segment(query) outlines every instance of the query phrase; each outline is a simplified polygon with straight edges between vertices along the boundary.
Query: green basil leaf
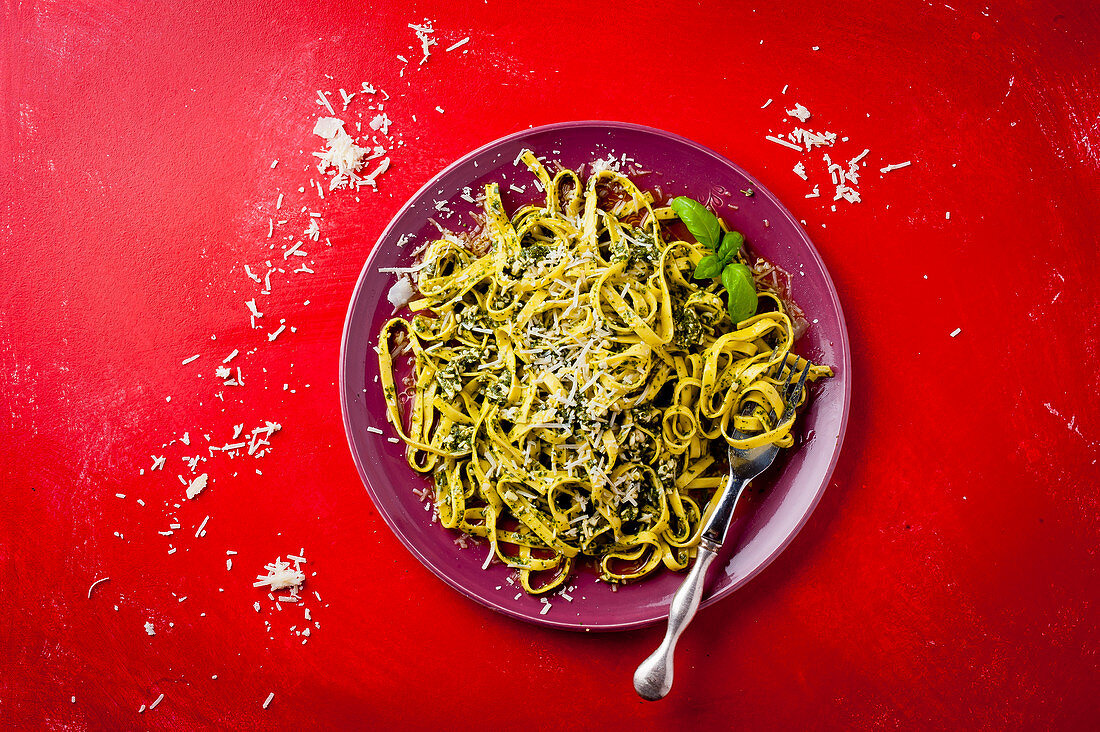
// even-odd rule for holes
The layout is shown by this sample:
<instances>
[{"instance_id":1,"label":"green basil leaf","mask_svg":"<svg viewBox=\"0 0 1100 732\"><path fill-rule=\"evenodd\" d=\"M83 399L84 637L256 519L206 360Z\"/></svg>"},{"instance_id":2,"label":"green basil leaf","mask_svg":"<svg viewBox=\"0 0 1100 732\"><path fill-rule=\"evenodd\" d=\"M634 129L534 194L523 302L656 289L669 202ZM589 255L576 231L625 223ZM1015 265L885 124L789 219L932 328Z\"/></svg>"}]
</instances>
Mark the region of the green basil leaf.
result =
<instances>
[{"instance_id":1,"label":"green basil leaf","mask_svg":"<svg viewBox=\"0 0 1100 732\"><path fill-rule=\"evenodd\" d=\"M718 246L721 230L717 217L702 204L690 198L684 196L680 196L673 199L671 203L672 209L683 222L691 233L704 247L713 250Z\"/></svg>"},{"instance_id":2,"label":"green basil leaf","mask_svg":"<svg viewBox=\"0 0 1100 732\"><path fill-rule=\"evenodd\" d=\"M756 313L758 302L757 295L750 270L746 265L739 263L730 263L722 271L722 282L727 291L728 309L732 321L736 324L750 317Z\"/></svg>"},{"instance_id":3,"label":"green basil leaf","mask_svg":"<svg viewBox=\"0 0 1100 732\"><path fill-rule=\"evenodd\" d=\"M730 264L723 267L721 274L721 281L724 288L729 292L733 290L737 285L736 279L740 276L736 268L736 264Z\"/></svg>"},{"instance_id":4,"label":"green basil leaf","mask_svg":"<svg viewBox=\"0 0 1100 732\"><path fill-rule=\"evenodd\" d=\"M722 266L720 261L717 256L712 254L702 258L696 267L693 277L696 279L711 279L718 276L722 270Z\"/></svg>"},{"instance_id":5,"label":"green basil leaf","mask_svg":"<svg viewBox=\"0 0 1100 732\"><path fill-rule=\"evenodd\" d=\"M722 241L717 253L720 260L725 264L740 250L744 242L744 236L736 231L730 231L723 236Z\"/></svg>"}]
</instances>

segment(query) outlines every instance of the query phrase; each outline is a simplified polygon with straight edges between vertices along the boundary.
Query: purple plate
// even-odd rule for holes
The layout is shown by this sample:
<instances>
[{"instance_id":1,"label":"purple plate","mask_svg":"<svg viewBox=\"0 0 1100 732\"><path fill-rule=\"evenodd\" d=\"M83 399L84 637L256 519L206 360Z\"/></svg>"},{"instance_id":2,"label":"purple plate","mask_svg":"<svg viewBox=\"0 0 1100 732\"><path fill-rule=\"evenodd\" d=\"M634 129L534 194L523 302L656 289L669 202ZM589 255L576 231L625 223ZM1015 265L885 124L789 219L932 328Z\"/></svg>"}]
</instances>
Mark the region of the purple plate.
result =
<instances>
[{"instance_id":1,"label":"purple plate","mask_svg":"<svg viewBox=\"0 0 1100 732\"><path fill-rule=\"evenodd\" d=\"M370 496L386 522L413 555L450 586L487 607L522 620L563 629L620 630L640 627L667 618L669 602L685 575L664 570L644 581L616 588L598 581L593 571L583 568L572 578L571 602L556 596L548 613L540 600L523 595L506 580L511 571L499 563L481 569L489 549L485 541L462 549L456 542L457 533L441 528L412 490L430 483L406 465L402 445L386 441L395 434L385 419L386 408L381 388L375 380L379 367L373 348L381 325L393 314L386 296L394 275L378 273L377 268L408 265L415 246L439 233L430 220L456 230L470 227L475 206L463 198L464 192L474 198L486 182L499 182L507 211L542 198L524 164L515 162L521 149L531 148L540 158L574 168L610 156L648 173L632 176L639 187L672 196L683 194L709 203L731 227L743 232L753 252L794 274L793 297L813 323L795 346L799 354L833 367L836 375L813 386L810 406L801 417L801 444L785 452L743 503L727 543L727 558L720 573L714 572L705 606L729 595L769 564L792 540L819 501L839 456L848 413L851 387L849 346L841 308L828 272L802 227L778 200L745 171L714 152L687 139L652 128L616 122L586 121L549 125L509 135L472 152L446 168L415 194L385 229L366 262L351 299L341 345L340 390L344 423L354 461ZM749 187L756 193L750 198L739 192Z\"/></svg>"}]
</instances>

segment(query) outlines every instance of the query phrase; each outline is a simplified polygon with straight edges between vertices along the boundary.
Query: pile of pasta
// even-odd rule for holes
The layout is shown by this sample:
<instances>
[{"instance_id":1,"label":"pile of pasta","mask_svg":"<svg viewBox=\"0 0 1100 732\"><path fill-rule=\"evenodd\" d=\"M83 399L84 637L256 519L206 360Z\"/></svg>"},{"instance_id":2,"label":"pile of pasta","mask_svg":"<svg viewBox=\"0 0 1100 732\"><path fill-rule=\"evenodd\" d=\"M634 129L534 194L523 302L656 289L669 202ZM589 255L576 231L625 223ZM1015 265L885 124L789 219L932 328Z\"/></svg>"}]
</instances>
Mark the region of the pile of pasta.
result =
<instances>
[{"instance_id":1,"label":"pile of pasta","mask_svg":"<svg viewBox=\"0 0 1100 732\"><path fill-rule=\"evenodd\" d=\"M791 352L794 328L777 294L759 291L762 312L737 324L730 322L719 282L691 280L696 263L707 254L698 243L665 238L674 214L616 170L596 170L584 180L572 169L549 170L528 150L521 156L545 193L545 202L506 214L497 183L485 186L484 228L470 240L447 234L428 245L415 269L418 298L408 304L412 316L389 319L379 334L379 361L389 420L406 445L410 468L433 476L437 516L444 527L488 540L492 557L515 569L524 591L539 595L564 585L578 562L589 556L605 581L626 583L661 568L684 569L694 556L707 503L724 480L727 444L748 448L768 443L791 446L793 419L766 420L763 413L787 417L777 385L782 368L810 368L809 381L832 375L828 366L812 365ZM399 351L412 361L410 377L394 383ZM744 417L746 402L764 407Z\"/></svg>"}]
</instances>

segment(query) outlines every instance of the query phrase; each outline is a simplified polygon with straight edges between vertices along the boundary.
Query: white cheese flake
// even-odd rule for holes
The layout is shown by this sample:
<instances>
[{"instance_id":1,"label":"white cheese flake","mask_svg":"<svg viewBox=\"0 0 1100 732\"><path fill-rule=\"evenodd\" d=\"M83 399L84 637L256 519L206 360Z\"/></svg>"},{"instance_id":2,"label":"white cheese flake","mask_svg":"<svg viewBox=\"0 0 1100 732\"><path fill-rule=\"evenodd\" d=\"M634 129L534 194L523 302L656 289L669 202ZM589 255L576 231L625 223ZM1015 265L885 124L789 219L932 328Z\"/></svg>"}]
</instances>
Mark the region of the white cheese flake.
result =
<instances>
[{"instance_id":1,"label":"white cheese flake","mask_svg":"<svg viewBox=\"0 0 1100 732\"><path fill-rule=\"evenodd\" d=\"M208 483L208 473L203 473L191 481L186 490L186 496L189 500L193 500L196 496L206 488Z\"/></svg>"},{"instance_id":2,"label":"white cheese flake","mask_svg":"<svg viewBox=\"0 0 1100 732\"><path fill-rule=\"evenodd\" d=\"M360 168L368 150L355 144L354 139L344 130L344 122L337 118L320 118L315 125L313 133L326 140L328 146L325 151L312 153L320 161L317 166L318 171L323 174L331 168L336 169L328 185L331 191L351 184L358 185L358 178L355 174Z\"/></svg>"},{"instance_id":3,"label":"white cheese flake","mask_svg":"<svg viewBox=\"0 0 1100 732\"><path fill-rule=\"evenodd\" d=\"M796 118L801 122L805 123L811 116L811 114L807 108L799 103L796 103L794 109L785 110L787 115Z\"/></svg>"},{"instance_id":4,"label":"white cheese flake","mask_svg":"<svg viewBox=\"0 0 1100 732\"><path fill-rule=\"evenodd\" d=\"M290 562L286 562L278 557L275 562L265 565L266 575L260 575L256 577L257 581L253 583L253 587L265 587L274 591L289 589L295 594L305 580L305 574L296 566L292 567Z\"/></svg>"},{"instance_id":5,"label":"white cheese flake","mask_svg":"<svg viewBox=\"0 0 1100 732\"><path fill-rule=\"evenodd\" d=\"M87 598L90 599L93 591L95 587L102 583L110 580L110 577L105 577L94 581L89 587L87 593Z\"/></svg>"},{"instance_id":6,"label":"white cheese flake","mask_svg":"<svg viewBox=\"0 0 1100 732\"><path fill-rule=\"evenodd\" d=\"M423 56L417 65L423 65L431 55L430 51L430 47L438 44L438 41L431 37L435 31L431 21L425 21L422 25L412 24L407 25L414 31L421 44L421 48Z\"/></svg>"},{"instance_id":7,"label":"white cheese flake","mask_svg":"<svg viewBox=\"0 0 1100 732\"><path fill-rule=\"evenodd\" d=\"M907 167L911 165L913 161L907 161L897 164L889 164L882 168L880 168L880 173L886 173L895 170Z\"/></svg>"},{"instance_id":8,"label":"white cheese flake","mask_svg":"<svg viewBox=\"0 0 1100 732\"><path fill-rule=\"evenodd\" d=\"M799 152L802 152L802 148L795 144L784 139L770 135L766 135L765 139Z\"/></svg>"},{"instance_id":9,"label":"white cheese flake","mask_svg":"<svg viewBox=\"0 0 1100 732\"><path fill-rule=\"evenodd\" d=\"M393 306L395 311L404 306L413 299L416 294L416 290L410 281L407 278L403 277L396 281L387 294L387 298Z\"/></svg>"}]
</instances>

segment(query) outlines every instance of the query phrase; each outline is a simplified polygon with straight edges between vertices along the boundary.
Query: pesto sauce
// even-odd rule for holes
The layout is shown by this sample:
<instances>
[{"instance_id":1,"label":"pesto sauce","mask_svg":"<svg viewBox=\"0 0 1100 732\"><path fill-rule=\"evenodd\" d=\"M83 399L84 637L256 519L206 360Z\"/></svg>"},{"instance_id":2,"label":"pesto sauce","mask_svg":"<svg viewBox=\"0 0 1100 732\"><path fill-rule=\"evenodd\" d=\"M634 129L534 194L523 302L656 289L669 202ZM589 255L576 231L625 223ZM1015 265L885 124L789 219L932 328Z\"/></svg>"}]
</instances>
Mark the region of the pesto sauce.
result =
<instances>
[{"instance_id":1,"label":"pesto sauce","mask_svg":"<svg viewBox=\"0 0 1100 732\"><path fill-rule=\"evenodd\" d=\"M471 450L472 441L474 433L474 428L470 425L456 424L452 425L451 429L448 434L440 443L440 449L449 452L467 452Z\"/></svg>"},{"instance_id":2,"label":"pesto sauce","mask_svg":"<svg viewBox=\"0 0 1100 732\"><path fill-rule=\"evenodd\" d=\"M677 346L686 350L693 346L700 344L703 333L703 327L698 315L694 309L688 308L683 310L675 321L673 342Z\"/></svg>"},{"instance_id":3,"label":"pesto sauce","mask_svg":"<svg viewBox=\"0 0 1100 732\"><path fill-rule=\"evenodd\" d=\"M465 349L458 352L446 366L435 375L435 380L447 399L453 398L462 388L462 373L470 366L481 361L481 352L475 349Z\"/></svg>"}]
</instances>

